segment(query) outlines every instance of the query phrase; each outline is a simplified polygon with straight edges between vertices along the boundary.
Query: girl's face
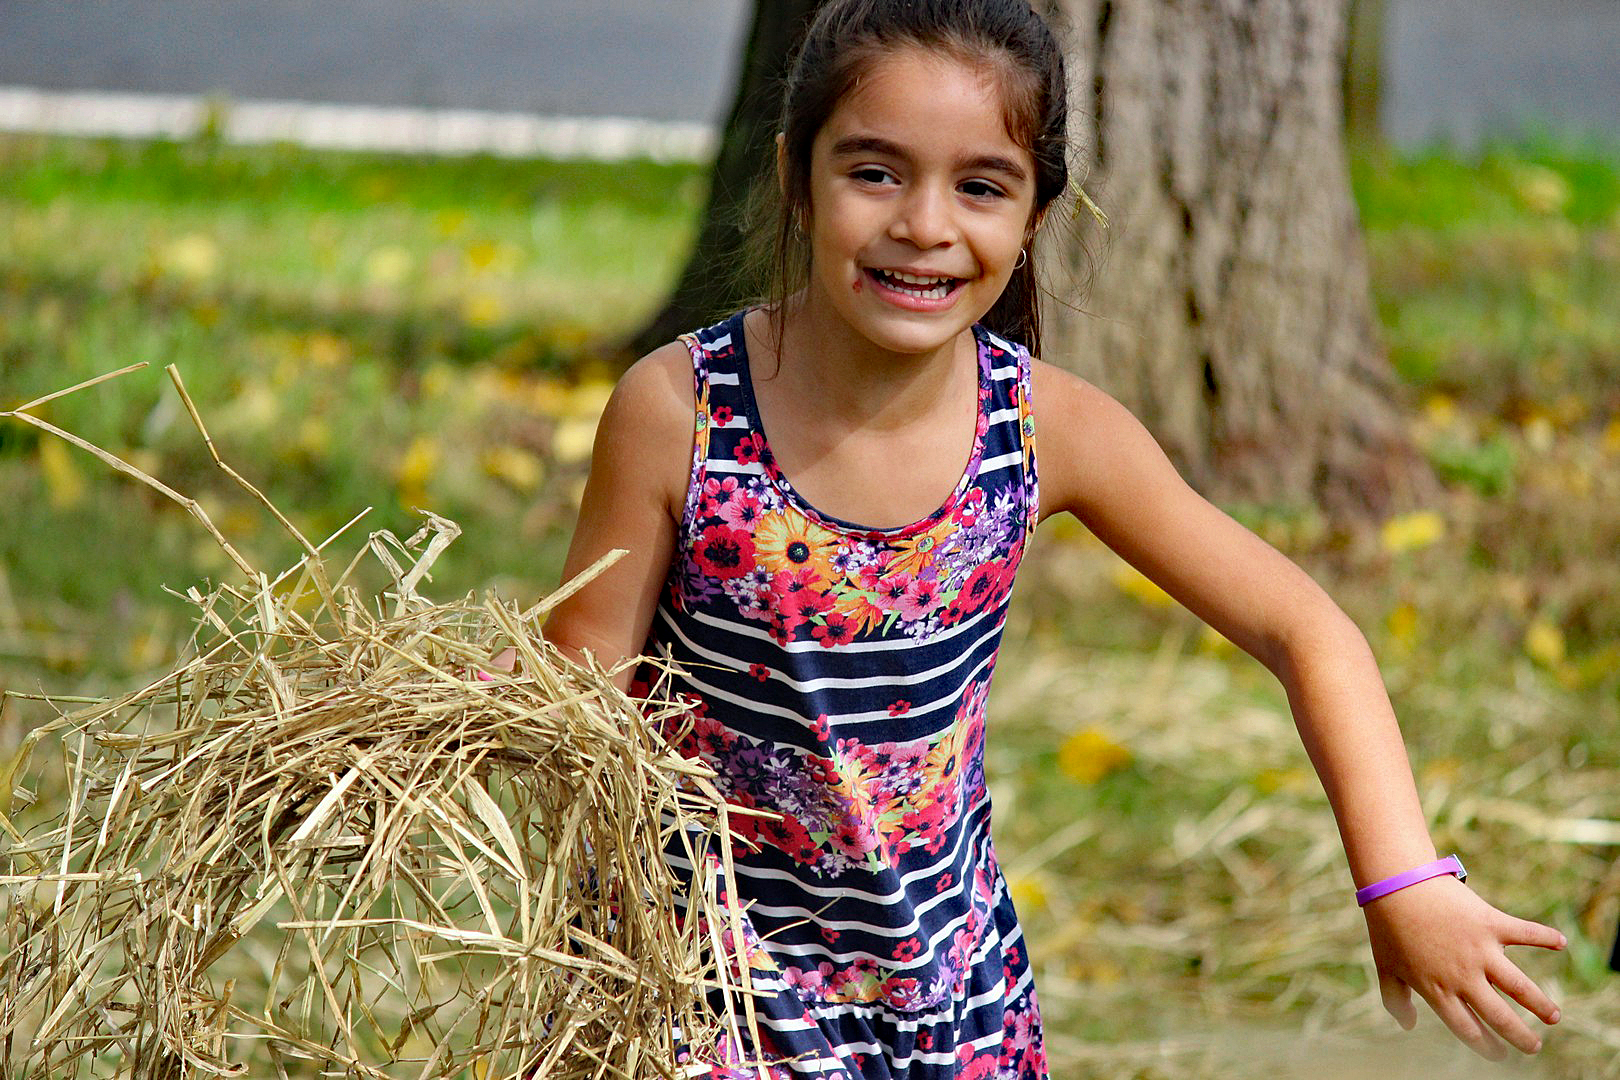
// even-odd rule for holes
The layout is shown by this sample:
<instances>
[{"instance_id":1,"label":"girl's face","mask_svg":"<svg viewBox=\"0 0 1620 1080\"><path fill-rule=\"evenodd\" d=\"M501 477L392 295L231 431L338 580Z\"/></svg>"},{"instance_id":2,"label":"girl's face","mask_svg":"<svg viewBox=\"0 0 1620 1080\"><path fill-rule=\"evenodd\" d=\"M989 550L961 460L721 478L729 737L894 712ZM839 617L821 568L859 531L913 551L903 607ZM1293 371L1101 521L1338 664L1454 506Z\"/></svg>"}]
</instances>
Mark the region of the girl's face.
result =
<instances>
[{"instance_id":1,"label":"girl's face","mask_svg":"<svg viewBox=\"0 0 1620 1080\"><path fill-rule=\"evenodd\" d=\"M809 173L811 269L806 301L842 320L856 334L885 351L912 355L943 349L989 311L1005 287L1031 230L1035 183L1034 159L1007 131L1000 85L988 65L976 68L944 55L905 46L881 56L836 106L813 140Z\"/></svg>"}]
</instances>

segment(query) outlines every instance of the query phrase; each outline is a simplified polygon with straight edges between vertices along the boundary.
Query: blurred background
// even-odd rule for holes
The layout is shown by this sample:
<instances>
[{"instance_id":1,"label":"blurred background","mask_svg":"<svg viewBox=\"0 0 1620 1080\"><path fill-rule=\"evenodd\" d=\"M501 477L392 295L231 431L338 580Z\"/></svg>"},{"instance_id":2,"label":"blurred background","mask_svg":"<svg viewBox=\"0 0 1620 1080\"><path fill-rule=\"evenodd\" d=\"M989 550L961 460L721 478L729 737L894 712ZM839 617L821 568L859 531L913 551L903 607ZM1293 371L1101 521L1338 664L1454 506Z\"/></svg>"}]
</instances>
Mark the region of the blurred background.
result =
<instances>
[{"instance_id":1,"label":"blurred background","mask_svg":"<svg viewBox=\"0 0 1620 1080\"><path fill-rule=\"evenodd\" d=\"M349 548L372 528L411 532L420 506L460 521L465 533L434 571L444 596L487 587L526 600L555 585L598 415L635 334L662 306L693 246L755 8L741 0L630 0L46 3L0 0L0 411L137 361L150 367L34 410L192 496L257 566L279 568L297 558L291 541L218 471L161 369L177 364L223 455L311 534L325 536L370 507ZM1292 501L1227 506L1326 583L1369 635L1396 700L1438 843L1459 850L1489 900L1567 932L1569 954L1525 959L1566 1011L1543 1056L1509 1070L1530 1077L1620 1077L1620 979L1604 967L1620 906L1620 37L1620 5L1608 0L1361 0L1345 77L1352 186L1369 258L1370 288L1403 428L1436 480L1421 500L1375 520L1347 521ZM1330 816L1272 678L1071 524L1047 524L1008 628L988 750L1003 862L1027 924L1057 1077L1475 1076L1475 1064L1431 1020L1405 1037L1382 1015ZM41 697L107 695L163 670L184 651L191 609L164 591L230 575L230 563L186 511L31 427L0 417L0 690L0 759L55 707ZM65 791L61 762L42 752L16 780L18 822L46 819Z\"/></svg>"}]
</instances>

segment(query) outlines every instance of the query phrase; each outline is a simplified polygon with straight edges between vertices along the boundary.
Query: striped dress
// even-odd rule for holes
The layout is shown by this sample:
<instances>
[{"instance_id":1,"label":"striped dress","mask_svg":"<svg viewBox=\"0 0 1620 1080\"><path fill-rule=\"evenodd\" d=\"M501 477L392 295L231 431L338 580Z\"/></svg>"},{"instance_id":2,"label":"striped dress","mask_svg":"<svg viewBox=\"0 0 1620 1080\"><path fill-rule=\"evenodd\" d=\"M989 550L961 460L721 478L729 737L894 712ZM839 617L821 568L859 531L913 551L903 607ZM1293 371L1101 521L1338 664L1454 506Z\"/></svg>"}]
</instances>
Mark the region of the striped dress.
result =
<instances>
[{"instance_id":1,"label":"striped dress","mask_svg":"<svg viewBox=\"0 0 1620 1080\"><path fill-rule=\"evenodd\" d=\"M774 1080L913 1080L1047 1077L1041 1030L1025 945L990 839L990 803L982 766L985 705L1015 571L1037 519L1029 352L976 327L979 391L974 449L959 482L942 507L910 526L876 529L833 518L810 505L776 466L758 418L739 315L685 338L694 364L697 411L692 468L676 553L645 651L668 656L684 669L672 689L692 699L693 725L681 749L712 764L730 803L780 813L780 820L737 816L736 877L747 920L744 929L763 1056L790 1060L769 1070ZM759 1072L714 1065L708 1077L757 1078Z\"/></svg>"}]
</instances>

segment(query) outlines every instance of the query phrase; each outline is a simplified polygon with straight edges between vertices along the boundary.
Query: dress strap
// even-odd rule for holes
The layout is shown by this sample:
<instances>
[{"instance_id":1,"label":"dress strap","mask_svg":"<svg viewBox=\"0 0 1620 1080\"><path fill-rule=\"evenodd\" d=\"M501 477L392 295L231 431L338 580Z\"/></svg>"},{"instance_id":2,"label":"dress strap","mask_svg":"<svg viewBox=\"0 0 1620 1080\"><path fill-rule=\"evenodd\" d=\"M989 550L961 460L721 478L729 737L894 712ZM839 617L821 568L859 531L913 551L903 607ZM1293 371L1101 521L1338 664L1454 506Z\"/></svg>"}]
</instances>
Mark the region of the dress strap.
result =
<instances>
[{"instance_id":1,"label":"dress strap","mask_svg":"<svg viewBox=\"0 0 1620 1080\"><path fill-rule=\"evenodd\" d=\"M710 411L709 351L697 332L681 335L680 340L686 345L693 364L695 410L693 446L688 489L683 512L682 535L686 535L696 511L705 478L712 422Z\"/></svg>"},{"instance_id":2,"label":"dress strap","mask_svg":"<svg viewBox=\"0 0 1620 1080\"><path fill-rule=\"evenodd\" d=\"M1022 451L1026 510L1027 514L1026 540L1033 534L1039 522L1039 490L1036 460L1036 429L1031 396L1033 358L1027 347L1019 346L1016 350L1018 369L1016 396L1019 415L1019 434Z\"/></svg>"}]
</instances>

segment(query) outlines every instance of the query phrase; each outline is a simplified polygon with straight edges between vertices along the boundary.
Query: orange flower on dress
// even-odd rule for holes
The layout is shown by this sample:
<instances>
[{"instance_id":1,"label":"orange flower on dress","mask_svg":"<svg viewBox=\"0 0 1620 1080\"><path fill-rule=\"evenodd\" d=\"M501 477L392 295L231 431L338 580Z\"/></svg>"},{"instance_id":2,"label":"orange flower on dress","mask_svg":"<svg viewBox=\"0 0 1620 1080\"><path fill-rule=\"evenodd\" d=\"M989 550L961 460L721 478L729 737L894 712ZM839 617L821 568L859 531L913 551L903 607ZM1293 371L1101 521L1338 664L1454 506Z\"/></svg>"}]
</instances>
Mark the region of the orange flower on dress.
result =
<instances>
[{"instance_id":1,"label":"orange flower on dress","mask_svg":"<svg viewBox=\"0 0 1620 1080\"><path fill-rule=\"evenodd\" d=\"M782 513L766 515L756 527L753 539L758 560L774 571L788 571L796 574L804 570L811 570L822 582L833 583L838 576L832 567L832 558L837 552L841 538L829 530L812 522L802 514L789 510Z\"/></svg>"}]
</instances>

